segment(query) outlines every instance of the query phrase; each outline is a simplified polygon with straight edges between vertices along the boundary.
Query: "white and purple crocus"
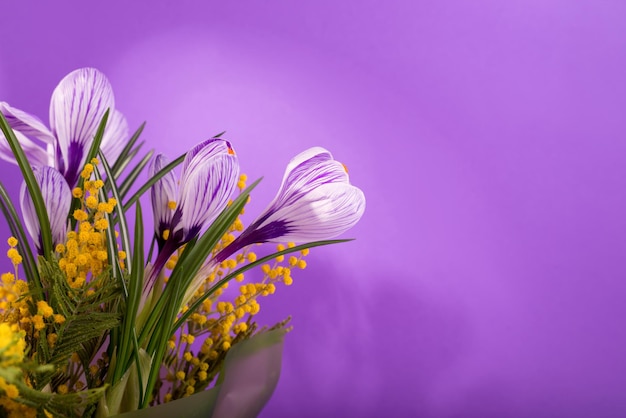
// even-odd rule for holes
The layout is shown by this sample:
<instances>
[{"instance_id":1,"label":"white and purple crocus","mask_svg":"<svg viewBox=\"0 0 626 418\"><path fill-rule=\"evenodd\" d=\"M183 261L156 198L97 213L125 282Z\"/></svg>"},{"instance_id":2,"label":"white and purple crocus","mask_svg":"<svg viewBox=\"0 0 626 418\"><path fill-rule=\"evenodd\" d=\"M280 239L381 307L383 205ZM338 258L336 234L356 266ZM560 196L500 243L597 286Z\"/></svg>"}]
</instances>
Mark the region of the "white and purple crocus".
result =
<instances>
[{"instance_id":1,"label":"white and purple crocus","mask_svg":"<svg viewBox=\"0 0 626 418\"><path fill-rule=\"evenodd\" d=\"M289 241L304 243L337 237L355 225L363 215L365 208L365 196L360 189L350 184L347 169L343 164L333 159L330 152L320 147L314 147L300 153L289 162L280 187L276 196L263 213L251 224L230 244L219 252L202 267L187 290L184 299L184 304L188 302L216 266L249 245L268 242L284 243Z\"/></svg>"},{"instance_id":2,"label":"white and purple crocus","mask_svg":"<svg viewBox=\"0 0 626 418\"><path fill-rule=\"evenodd\" d=\"M0 102L0 109L11 127L25 152L32 166L50 166L56 168L63 176L71 188L76 185L99 124L108 108L110 112L108 122L102 141L101 149L109 161L114 162L123 148L128 137L128 126L125 118L115 107L113 91L107 78L98 70L91 68L83 68L74 71L65 76L53 91L50 106L50 130L45 126L39 118L12 107L7 102ZM0 158L12 162L16 161L7 142L0 132Z\"/></svg>"},{"instance_id":3,"label":"white and purple crocus","mask_svg":"<svg viewBox=\"0 0 626 418\"><path fill-rule=\"evenodd\" d=\"M178 179L171 170L155 183L151 190L151 195L155 226L155 236L158 243L159 252L144 284L144 297L151 291L158 276L168 259L177 249L197 236L212 223L227 205L230 197L236 188L239 175L239 166L237 157L230 143L224 139L213 138L204 141L193 148L187 153L182 165L180 177ZM149 167L149 176L153 177L157 172L167 165L168 159L159 153Z\"/></svg>"},{"instance_id":4,"label":"white and purple crocus","mask_svg":"<svg viewBox=\"0 0 626 418\"><path fill-rule=\"evenodd\" d=\"M36 179L39 183L49 216L54 243L63 242L67 226L67 218L71 201L71 188L76 186L98 127L107 109L110 113L102 141L101 148L107 160L114 162L121 152L128 138L128 126L125 118L115 107L113 91L107 78L98 70L91 68L81 68L70 73L62 79L53 92L50 105L50 130L39 118L12 107L7 102L0 102L0 111L6 119L14 132L34 170ZM41 243L40 230L30 197L23 184L21 196L21 203L27 229L41 253ZM0 158L15 163L15 159L5 137L0 132Z\"/></svg>"},{"instance_id":5,"label":"white and purple crocus","mask_svg":"<svg viewBox=\"0 0 626 418\"><path fill-rule=\"evenodd\" d=\"M59 171L50 166L34 166L33 170L35 178L39 185L50 222L52 239L54 244L64 243L66 238L68 226L67 221L68 214L71 206L71 191L66 181ZM20 202L26 228L35 243L38 253L42 254L43 244L41 241L41 227L34 206L33 201L29 194L25 183L22 183L20 197Z\"/></svg>"},{"instance_id":6,"label":"white and purple crocus","mask_svg":"<svg viewBox=\"0 0 626 418\"><path fill-rule=\"evenodd\" d=\"M239 236L227 247L216 255L216 261L221 262L237 251L251 244L269 242L308 242L333 238L353 227L361 217L365 208L365 197L360 189L350 184L347 169L343 164L333 159L330 152L320 147L313 147L299 154L291 160L286 169L282 183L276 196L263 213Z\"/></svg>"}]
</instances>

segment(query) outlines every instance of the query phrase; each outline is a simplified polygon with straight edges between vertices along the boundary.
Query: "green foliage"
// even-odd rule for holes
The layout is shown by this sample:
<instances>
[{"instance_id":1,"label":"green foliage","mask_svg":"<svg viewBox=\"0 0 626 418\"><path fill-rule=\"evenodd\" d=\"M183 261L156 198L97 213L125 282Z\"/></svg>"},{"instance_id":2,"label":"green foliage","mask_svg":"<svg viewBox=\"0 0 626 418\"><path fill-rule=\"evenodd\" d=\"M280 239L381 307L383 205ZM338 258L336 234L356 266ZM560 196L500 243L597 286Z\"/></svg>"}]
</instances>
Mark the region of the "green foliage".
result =
<instances>
[{"instance_id":1,"label":"green foliage","mask_svg":"<svg viewBox=\"0 0 626 418\"><path fill-rule=\"evenodd\" d=\"M28 191L33 201L35 211L39 221L41 238L44 254L51 254L52 250L52 238L49 219L40 188L35 178L33 171L19 142L13 131L2 113L0 111L0 129L3 133L11 149L21 171Z\"/></svg>"},{"instance_id":2,"label":"green foliage","mask_svg":"<svg viewBox=\"0 0 626 418\"><path fill-rule=\"evenodd\" d=\"M325 240L290 247L249 262L224 274L203 295L192 300L188 308L186 296L202 268L214 267L211 258L216 247L238 219L259 179L240 193L202 234L187 242L168 278L160 271L158 283L147 296L143 278L152 268L144 254L144 223L140 200L157 181L184 161L184 153L136 188L136 183L154 154L153 150L140 154L143 143L138 142L144 123L133 135L111 166L100 149L109 114L108 110L101 121L87 155L87 163L97 156L101 166L94 165L93 176L100 185L96 192L90 192L100 205L113 197L118 204L113 208L97 211L83 198L73 198L70 214L91 207L91 212L82 214L91 222L106 221L106 225L99 228L107 239L97 234L99 260L106 258L107 267L97 274L91 271L86 286L72 287L60 263L61 256L54 252L48 216L40 189L20 144L0 112L0 127L13 151L34 204L42 234L43 256L35 259L19 216L4 187L0 183L0 208L18 242L19 253L24 257L23 268L30 288L28 309L31 316L38 312L37 302L45 301L61 319L47 322L38 328L31 324L26 337L32 363L26 362L8 379L19 387L20 402L56 416L90 416L149 407L164 381L162 364L169 364L179 353L168 352L168 343L173 335L183 333L186 325L191 330L190 320L207 299L211 298L234 278L247 271L282 256L309 248L343 242L348 240ZM227 329L228 341L216 348L205 378L194 382L192 390L205 391L220 376L210 402L219 398L220 385L228 386L228 370L233 364L270 346L281 346L288 321L280 323L268 330L257 326L248 315L242 331L231 337ZM132 232L126 215L135 204L134 226ZM79 216L68 217L69 228L76 232ZM81 176L78 185L85 193L89 183ZM30 386L20 380L17 372L28 375ZM0 369L0 377L11 372ZM127 255L125 260L120 254L120 248Z\"/></svg>"},{"instance_id":3,"label":"green foliage","mask_svg":"<svg viewBox=\"0 0 626 418\"><path fill-rule=\"evenodd\" d=\"M68 362L73 353L77 353L82 360L90 360L94 358L102 343L110 331L119 325L123 312L108 310L104 307L121 306L114 303L119 298L121 291L120 286L114 281L110 279L110 270L105 271L102 275L94 279L90 290L82 288L74 289L70 287L64 274L59 267L56 260L49 261L40 256L39 263L44 290L48 297L48 303L54 311L64 316L66 321L56 327L57 340L53 347L49 346L44 334L40 335L37 363L42 364L50 364L58 366L55 370L36 377L37 387L41 388L50 383L56 374L61 373L60 368Z\"/></svg>"}]
</instances>

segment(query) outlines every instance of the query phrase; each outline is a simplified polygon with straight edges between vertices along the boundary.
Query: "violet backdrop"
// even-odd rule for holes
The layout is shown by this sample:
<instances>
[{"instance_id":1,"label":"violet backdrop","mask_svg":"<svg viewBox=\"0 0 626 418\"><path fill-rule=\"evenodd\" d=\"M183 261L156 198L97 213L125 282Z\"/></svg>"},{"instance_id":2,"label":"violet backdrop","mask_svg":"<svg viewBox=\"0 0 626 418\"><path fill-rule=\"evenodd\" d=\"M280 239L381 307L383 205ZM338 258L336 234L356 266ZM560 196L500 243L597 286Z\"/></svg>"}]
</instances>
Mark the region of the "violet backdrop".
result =
<instances>
[{"instance_id":1,"label":"violet backdrop","mask_svg":"<svg viewBox=\"0 0 626 418\"><path fill-rule=\"evenodd\" d=\"M48 120L49 94L67 72L82 66L95 66L109 76L115 90L117 107L126 114L132 129L147 120L144 140L173 157L213 134L226 130L250 179L265 175L248 212L259 212L273 196L289 158L313 144L329 148L349 169L353 183L363 189L369 202L362 222L345 236L358 238L346 245L312 251L307 269L296 276L294 284L262 302L262 319L268 323L292 314L294 330L287 339L281 381L262 417L620 417L626 415L626 193L626 2L584 0L485 1L273 1L203 2L142 0L133 2L3 2L0 30L0 99ZM17 197L17 166L0 162L1 179ZM9 236L3 222L0 236Z\"/></svg>"}]
</instances>

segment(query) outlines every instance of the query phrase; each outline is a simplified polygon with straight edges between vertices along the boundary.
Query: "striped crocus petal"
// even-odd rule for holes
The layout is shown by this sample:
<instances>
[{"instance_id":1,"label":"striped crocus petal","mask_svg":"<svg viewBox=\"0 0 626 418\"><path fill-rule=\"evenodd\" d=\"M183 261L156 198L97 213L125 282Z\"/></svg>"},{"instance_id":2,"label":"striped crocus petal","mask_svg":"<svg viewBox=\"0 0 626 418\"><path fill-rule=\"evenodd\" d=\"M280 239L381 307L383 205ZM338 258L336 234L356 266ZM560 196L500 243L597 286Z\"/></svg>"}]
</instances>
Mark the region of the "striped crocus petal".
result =
<instances>
[{"instance_id":1,"label":"striped crocus petal","mask_svg":"<svg viewBox=\"0 0 626 418\"><path fill-rule=\"evenodd\" d=\"M155 229L155 233L160 248L162 247L167 237L166 231L170 229L175 208L176 208L177 186L177 180L173 172L171 170L156 182L151 189L151 198L153 210ZM158 154L148 167L149 177L152 177L159 171L169 163L168 158L161 154Z\"/></svg>"},{"instance_id":2,"label":"striped crocus petal","mask_svg":"<svg viewBox=\"0 0 626 418\"><path fill-rule=\"evenodd\" d=\"M365 198L363 192L358 188L347 183L326 183L310 191L289 205L274 207L263 221L255 226L253 234L257 237L251 237L253 242L306 242L330 239L340 235L355 225L364 213L365 207Z\"/></svg>"},{"instance_id":3,"label":"striped crocus petal","mask_svg":"<svg viewBox=\"0 0 626 418\"><path fill-rule=\"evenodd\" d=\"M40 187L50 223L53 243L56 244L65 242L67 230L67 221L71 203L72 197L70 188L62 174L52 167L47 166L33 167L35 178ZM40 232L40 224L35 211L34 205L24 182L21 187L20 200L21 206L26 228L36 245L39 253L42 251L42 246Z\"/></svg>"},{"instance_id":4,"label":"striped crocus petal","mask_svg":"<svg viewBox=\"0 0 626 418\"><path fill-rule=\"evenodd\" d=\"M129 135L128 125L126 119L122 113L114 109L110 113L106 128L102 139L101 148L108 162L113 166L127 142Z\"/></svg>"},{"instance_id":5,"label":"striped crocus petal","mask_svg":"<svg viewBox=\"0 0 626 418\"><path fill-rule=\"evenodd\" d=\"M323 184L332 183L348 183L349 179L345 166L338 161L334 160L330 152L323 148L319 147L313 147L299 154L291 160L287 166L282 182L274 202L273 206L288 206L319 186Z\"/></svg>"},{"instance_id":6,"label":"striped crocus petal","mask_svg":"<svg viewBox=\"0 0 626 418\"><path fill-rule=\"evenodd\" d=\"M56 168L64 175L70 186L75 185L98 127L106 110L114 108L114 96L109 82L105 76L97 70L92 68L84 68L73 71L63 78L52 94L50 109L50 121L52 132L56 136L55 155Z\"/></svg>"},{"instance_id":7,"label":"striped crocus petal","mask_svg":"<svg viewBox=\"0 0 626 418\"><path fill-rule=\"evenodd\" d=\"M4 116L14 132L28 159L32 165L53 165L52 157L46 151L43 146L52 146L54 139L53 135L43 123L38 118L20 110L12 107L7 102L0 102L0 111ZM0 131L0 158L13 163L17 162L4 135ZM38 144L35 140L41 141Z\"/></svg>"},{"instance_id":8,"label":"striped crocus petal","mask_svg":"<svg viewBox=\"0 0 626 418\"><path fill-rule=\"evenodd\" d=\"M180 214L180 224L175 228L182 230L182 240L187 241L191 239L215 219L226 206L230 197L235 190L239 174L238 160L229 142L225 140L213 138L205 141L196 146L188 153L183 163L180 181L179 198L179 206L177 210Z\"/></svg>"},{"instance_id":9,"label":"striped crocus petal","mask_svg":"<svg viewBox=\"0 0 626 418\"><path fill-rule=\"evenodd\" d=\"M344 165L332 159L330 153L322 148L314 147L300 154L293 159L288 166L281 186L277 195L264 212L232 243L215 256L216 261L220 262L241 249L254 243L273 242L306 242L334 238L354 226L362 216L365 208L365 197L361 190L354 186L350 185L347 171Z\"/></svg>"}]
</instances>

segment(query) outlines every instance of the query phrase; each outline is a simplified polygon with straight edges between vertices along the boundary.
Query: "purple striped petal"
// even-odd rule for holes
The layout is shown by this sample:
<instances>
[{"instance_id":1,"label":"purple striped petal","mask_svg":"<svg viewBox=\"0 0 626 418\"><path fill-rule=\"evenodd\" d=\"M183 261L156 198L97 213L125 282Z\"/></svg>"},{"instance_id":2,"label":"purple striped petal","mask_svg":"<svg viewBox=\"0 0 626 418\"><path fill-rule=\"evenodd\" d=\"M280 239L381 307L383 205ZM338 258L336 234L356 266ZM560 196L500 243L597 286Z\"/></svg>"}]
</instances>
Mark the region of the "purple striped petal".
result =
<instances>
[{"instance_id":1,"label":"purple striped petal","mask_svg":"<svg viewBox=\"0 0 626 418\"><path fill-rule=\"evenodd\" d=\"M102 139L101 148L107 160L111 165L115 163L129 138L129 131L126 119L122 113L117 110L111 110L106 128Z\"/></svg>"},{"instance_id":2,"label":"purple striped petal","mask_svg":"<svg viewBox=\"0 0 626 418\"><path fill-rule=\"evenodd\" d=\"M50 110L50 122L52 131L56 138L55 154L56 166L71 186L75 185L81 169L85 162L87 152L103 116L106 110L114 108L114 96L108 80L101 72L92 68L83 68L72 72L65 77L55 89L52 95Z\"/></svg>"},{"instance_id":3,"label":"purple striped petal","mask_svg":"<svg viewBox=\"0 0 626 418\"><path fill-rule=\"evenodd\" d=\"M47 166L33 167L35 177L40 187L50 223L53 243L56 244L65 242L67 230L67 221L72 198L70 188L65 179L55 168ZM35 211L34 206L24 182L21 187L20 198L22 211L26 228L34 241L40 254L42 249L40 233L40 224Z\"/></svg>"},{"instance_id":4,"label":"purple striped petal","mask_svg":"<svg viewBox=\"0 0 626 418\"><path fill-rule=\"evenodd\" d=\"M47 144L51 145L54 140L52 134L48 129L38 118L20 110L12 107L7 102L0 102L0 110L13 130L27 157L32 165L52 165L52 159L43 147ZM0 132L0 158L10 162L16 162L12 151L4 135ZM43 142L43 144L35 142L34 139Z\"/></svg>"},{"instance_id":5,"label":"purple striped petal","mask_svg":"<svg viewBox=\"0 0 626 418\"><path fill-rule=\"evenodd\" d=\"M330 239L340 235L355 225L364 213L365 207L365 196L359 188L346 183L328 183L315 188L290 205L281 207L267 218L256 230L264 231L264 241L273 242L283 242L287 241L300 242L305 242Z\"/></svg>"},{"instance_id":6,"label":"purple striped petal","mask_svg":"<svg viewBox=\"0 0 626 418\"><path fill-rule=\"evenodd\" d=\"M213 221L226 206L230 197L235 190L239 174L238 160L229 142L221 139L212 139L203 142L190 151L184 161L181 175L179 200L180 204L181 224L184 240L189 240L207 225Z\"/></svg>"},{"instance_id":7,"label":"purple striped petal","mask_svg":"<svg viewBox=\"0 0 626 418\"><path fill-rule=\"evenodd\" d=\"M334 160L330 152L320 147L313 147L299 154L291 160L286 169L280 189L274 201L274 205L278 207L290 205L311 191L323 184L330 183L348 183L349 179L346 169L340 162Z\"/></svg>"},{"instance_id":8,"label":"purple striped petal","mask_svg":"<svg viewBox=\"0 0 626 418\"><path fill-rule=\"evenodd\" d=\"M151 190L151 197L154 217L155 233L161 247L164 241L163 236L163 232L167 229L171 229L172 218L175 210L170 207L170 202L176 205L177 191L177 180L173 172L170 171L154 184ZM163 154L158 154L148 167L149 178L153 176L170 162Z\"/></svg>"},{"instance_id":9,"label":"purple striped petal","mask_svg":"<svg viewBox=\"0 0 626 418\"><path fill-rule=\"evenodd\" d=\"M332 159L331 154L323 148L315 147L303 152L290 161L281 186L277 195L264 212L232 243L215 256L216 262L221 262L236 252L250 244L268 242L306 242L329 239L338 236L356 224L363 214L365 207L365 197L361 190L350 184L346 169L342 164Z\"/></svg>"}]
</instances>

